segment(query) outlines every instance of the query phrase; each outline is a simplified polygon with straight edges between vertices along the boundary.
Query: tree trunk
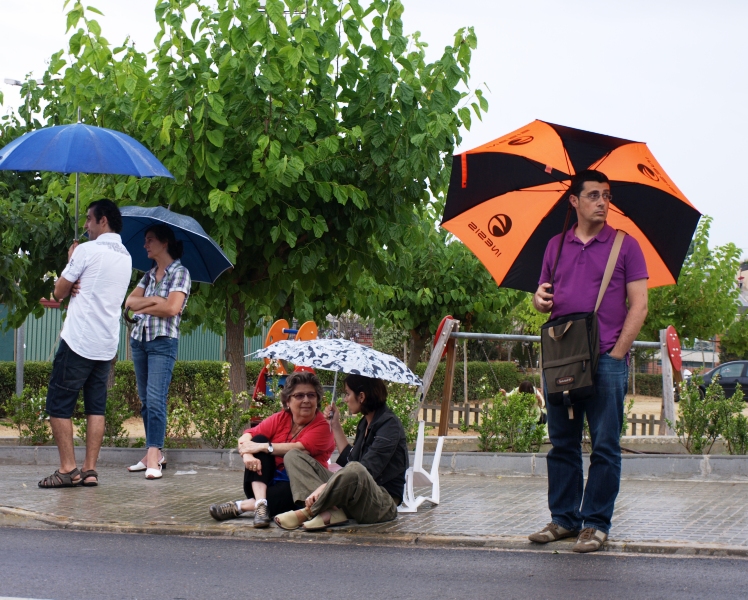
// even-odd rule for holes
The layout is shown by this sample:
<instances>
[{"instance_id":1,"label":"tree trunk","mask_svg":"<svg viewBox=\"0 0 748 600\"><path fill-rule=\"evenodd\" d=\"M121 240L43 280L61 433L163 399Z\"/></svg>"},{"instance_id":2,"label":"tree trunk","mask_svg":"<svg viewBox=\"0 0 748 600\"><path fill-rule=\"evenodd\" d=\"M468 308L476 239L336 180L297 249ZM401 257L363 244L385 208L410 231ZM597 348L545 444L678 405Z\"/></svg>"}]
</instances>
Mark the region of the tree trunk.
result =
<instances>
[{"instance_id":1,"label":"tree trunk","mask_svg":"<svg viewBox=\"0 0 748 600\"><path fill-rule=\"evenodd\" d=\"M407 367L415 372L415 369L426 346L428 340L428 336L423 336L415 329L410 331L410 337Z\"/></svg>"},{"instance_id":2,"label":"tree trunk","mask_svg":"<svg viewBox=\"0 0 748 600\"><path fill-rule=\"evenodd\" d=\"M235 396L241 392L247 392L247 383L246 364L244 354L244 348L246 313L244 306L240 299L238 291L230 298L226 321L226 340L225 353L226 359L230 366L229 374L230 380L230 389ZM231 314L236 310L238 314L237 322L232 321ZM250 407L246 404L245 410ZM249 403L248 398L245 404Z\"/></svg>"}]
</instances>

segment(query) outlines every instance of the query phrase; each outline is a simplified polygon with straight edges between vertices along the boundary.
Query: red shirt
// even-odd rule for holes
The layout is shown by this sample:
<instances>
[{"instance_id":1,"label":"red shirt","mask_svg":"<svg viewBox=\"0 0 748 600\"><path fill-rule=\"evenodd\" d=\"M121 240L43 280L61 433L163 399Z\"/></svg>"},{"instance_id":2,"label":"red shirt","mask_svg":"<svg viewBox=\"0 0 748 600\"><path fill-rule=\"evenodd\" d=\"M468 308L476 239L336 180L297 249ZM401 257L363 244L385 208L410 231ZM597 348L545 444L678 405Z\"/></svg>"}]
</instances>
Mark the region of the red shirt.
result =
<instances>
[{"instance_id":1,"label":"red shirt","mask_svg":"<svg viewBox=\"0 0 748 600\"><path fill-rule=\"evenodd\" d=\"M291 434L293 423L291 412L282 411L272 415L264 420L258 425L245 431L253 436L262 435L274 444L281 443L301 443L314 459L327 468L329 459L335 447L334 439L328 422L318 410L313 420L308 424L292 439ZM276 468L283 469L283 456L275 456Z\"/></svg>"}]
</instances>

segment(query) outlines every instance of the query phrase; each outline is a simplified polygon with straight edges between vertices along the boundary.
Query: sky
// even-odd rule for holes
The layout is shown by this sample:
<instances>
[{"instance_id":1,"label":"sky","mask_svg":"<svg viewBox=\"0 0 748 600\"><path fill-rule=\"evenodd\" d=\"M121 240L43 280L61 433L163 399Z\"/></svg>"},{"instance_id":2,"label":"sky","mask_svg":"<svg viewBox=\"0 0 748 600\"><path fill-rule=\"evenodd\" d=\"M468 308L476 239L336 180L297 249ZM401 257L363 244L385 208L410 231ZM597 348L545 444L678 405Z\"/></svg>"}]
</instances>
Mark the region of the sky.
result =
<instances>
[{"instance_id":1,"label":"sky","mask_svg":"<svg viewBox=\"0 0 748 600\"><path fill-rule=\"evenodd\" d=\"M481 123L474 119L472 129L463 136L462 150L472 148L538 119L646 143L670 177L700 211L713 217L710 246L734 243L748 256L748 185L740 180L748 162L748 70L745 65L748 54L748 1L739 0L487 0L403 0L405 33L420 31L429 48L429 58L436 60L459 27L474 26L479 41L471 65L471 87L482 87L491 106ZM0 0L0 78L23 79L28 72L40 78L50 55L66 46L63 0ZM156 0L87 0L106 15L98 19L108 40L116 45L130 35L141 50L150 49L157 29L152 15ZM5 101L0 113L22 103L18 88L0 82Z\"/></svg>"}]
</instances>

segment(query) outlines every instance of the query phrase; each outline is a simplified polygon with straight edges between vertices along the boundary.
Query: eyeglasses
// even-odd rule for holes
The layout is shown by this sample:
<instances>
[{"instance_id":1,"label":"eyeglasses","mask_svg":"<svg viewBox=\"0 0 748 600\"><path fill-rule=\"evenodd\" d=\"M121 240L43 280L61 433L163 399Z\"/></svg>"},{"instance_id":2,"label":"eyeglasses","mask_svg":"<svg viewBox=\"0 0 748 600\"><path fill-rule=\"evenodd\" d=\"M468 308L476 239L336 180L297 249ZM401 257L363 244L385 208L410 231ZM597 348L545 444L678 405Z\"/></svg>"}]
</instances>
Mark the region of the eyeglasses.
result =
<instances>
[{"instance_id":1,"label":"eyeglasses","mask_svg":"<svg viewBox=\"0 0 748 600\"><path fill-rule=\"evenodd\" d=\"M585 197L590 200L594 202L598 201L602 197L602 199L608 202L612 200L612 194L607 192L602 193L602 196L598 191L594 191L584 196L580 194L580 197Z\"/></svg>"},{"instance_id":2,"label":"eyeglasses","mask_svg":"<svg viewBox=\"0 0 748 600\"><path fill-rule=\"evenodd\" d=\"M298 401L303 401L306 397L312 400L316 400L318 398L318 394L315 392L310 392L308 393L297 393L291 394L291 398Z\"/></svg>"}]
</instances>

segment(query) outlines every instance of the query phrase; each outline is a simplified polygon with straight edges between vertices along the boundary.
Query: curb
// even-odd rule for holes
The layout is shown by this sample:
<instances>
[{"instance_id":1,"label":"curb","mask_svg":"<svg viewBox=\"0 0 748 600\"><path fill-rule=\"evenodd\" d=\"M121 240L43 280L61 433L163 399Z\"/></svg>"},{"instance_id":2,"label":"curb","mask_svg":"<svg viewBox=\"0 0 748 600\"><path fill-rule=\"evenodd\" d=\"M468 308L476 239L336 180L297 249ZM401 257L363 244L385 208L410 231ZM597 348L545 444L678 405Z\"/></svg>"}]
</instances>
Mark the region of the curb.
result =
<instances>
[{"instance_id":1,"label":"curb","mask_svg":"<svg viewBox=\"0 0 748 600\"><path fill-rule=\"evenodd\" d=\"M653 479L748 482L748 456L663 454L622 455L622 479ZM500 477L547 477L546 454L453 452L441 454L440 473ZM244 470L243 462L235 449L202 450L198 449L172 449L166 451L170 465L188 469L193 468L206 468L232 470ZM59 465L59 456L56 446L0 446L0 465ZM100 450L99 466L120 466L133 464L142 458L143 450L134 448L115 448L105 447ZM81 463L85 454L85 447L75 447L76 459ZM434 454L430 452L424 452L424 462L429 470ZM589 468L589 455L584 455L584 469ZM410 453L411 465L414 453Z\"/></svg>"},{"instance_id":2,"label":"curb","mask_svg":"<svg viewBox=\"0 0 748 600\"><path fill-rule=\"evenodd\" d=\"M571 554L572 541L560 541L550 546L542 546L528 542L525 537L513 536L455 536L420 534L386 533L372 533L367 526L338 528L322 533L311 533L295 531L285 531L274 527L263 530L256 530L250 527L233 525L217 525L211 528L178 524L172 526L162 523L136 525L128 523L86 523L63 517L7 506L0 506L0 526L30 529L46 529L50 528L103 533L169 535L237 539L249 539L253 541L286 541L296 543L317 543L321 542L345 545L361 545L455 549L502 551L518 551L557 554ZM691 557L748 558L748 547L684 542L612 542L606 543L601 552L613 554L644 554L677 557Z\"/></svg>"}]
</instances>

